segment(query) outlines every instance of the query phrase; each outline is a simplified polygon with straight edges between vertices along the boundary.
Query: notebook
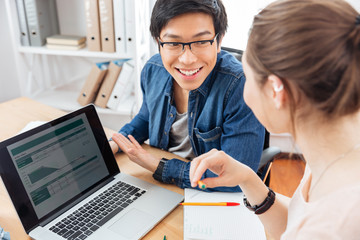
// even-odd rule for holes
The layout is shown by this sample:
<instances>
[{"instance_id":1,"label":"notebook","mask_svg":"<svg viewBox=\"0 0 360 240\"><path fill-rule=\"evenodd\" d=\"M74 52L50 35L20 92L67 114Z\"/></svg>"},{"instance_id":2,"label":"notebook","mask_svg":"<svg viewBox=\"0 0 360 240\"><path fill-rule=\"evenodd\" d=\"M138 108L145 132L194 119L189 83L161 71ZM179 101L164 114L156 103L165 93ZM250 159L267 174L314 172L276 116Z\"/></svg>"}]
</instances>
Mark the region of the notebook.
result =
<instances>
[{"instance_id":1,"label":"notebook","mask_svg":"<svg viewBox=\"0 0 360 240\"><path fill-rule=\"evenodd\" d=\"M183 200L183 196L150 183L120 172L95 109L94 105L88 105L78 110L13 137L0 143L0 173L4 184L27 234L35 240L60 239L138 239L142 237L170 212Z\"/></svg>"},{"instance_id":2,"label":"notebook","mask_svg":"<svg viewBox=\"0 0 360 240\"><path fill-rule=\"evenodd\" d=\"M234 193L224 192L205 192L194 189L187 189L185 191L185 202L239 202L240 206L184 206L184 240L207 239L218 239L235 240L239 239L256 240L266 240L266 235L262 224L257 215L247 209L243 204L243 193L238 192Z\"/></svg>"}]
</instances>

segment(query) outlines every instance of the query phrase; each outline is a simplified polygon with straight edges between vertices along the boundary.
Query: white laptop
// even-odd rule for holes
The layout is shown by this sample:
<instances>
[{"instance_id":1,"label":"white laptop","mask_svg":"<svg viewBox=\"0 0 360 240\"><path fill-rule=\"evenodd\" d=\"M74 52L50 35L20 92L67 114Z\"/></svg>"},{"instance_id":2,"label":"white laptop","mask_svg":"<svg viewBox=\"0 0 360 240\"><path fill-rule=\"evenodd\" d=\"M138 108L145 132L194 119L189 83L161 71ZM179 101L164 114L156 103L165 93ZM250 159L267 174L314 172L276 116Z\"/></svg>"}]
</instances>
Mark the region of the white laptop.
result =
<instances>
[{"instance_id":1,"label":"white laptop","mask_svg":"<svg viewBox=\"0 0 360 240\"><path fill-rule=\"evenodd\" d=\"M92 104L64 116L6 140L0 143L0 173L5 186L26 232L35 240L62 239L76 240L81 239L138 239L142 237L170 212L183 200L183 196L155 185L120 172L95 109Z\"/></svg>"}]
</instances>

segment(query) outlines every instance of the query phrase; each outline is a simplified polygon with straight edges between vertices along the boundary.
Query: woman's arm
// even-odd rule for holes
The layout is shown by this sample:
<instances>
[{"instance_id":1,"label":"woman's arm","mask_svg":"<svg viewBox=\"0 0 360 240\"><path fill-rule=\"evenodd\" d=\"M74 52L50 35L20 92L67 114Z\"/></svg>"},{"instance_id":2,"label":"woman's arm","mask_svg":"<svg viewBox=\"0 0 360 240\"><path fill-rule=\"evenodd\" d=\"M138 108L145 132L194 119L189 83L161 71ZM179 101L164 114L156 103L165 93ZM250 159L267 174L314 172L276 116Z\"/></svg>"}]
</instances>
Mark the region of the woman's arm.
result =
<instances>
[{"instance_id":1,"label":"woman's arm","mask_svg":"<svg viewBox=\"0 0 360 240\"><path fill-rule=\"evenodd\" d=\"M190 171L190 176L192 187L196 186L198 181L206 170L210 170L219 176L217 177L203 179L202 181L206 186L211 188L219 186L235 186L239 185L252 206L257 205L263 202L267 196L269 191L267 187L256 174L254 171L247 166L235 160L224 152L216 150L211 150L211 151L196 158L192 161ZM285 231L287 222L287 216L289 201L286 197L277 194L274 203L267 211L262 214L258 215L268 233L274 238L279 239L282 233Z\"/></svg>"}]
</instances>

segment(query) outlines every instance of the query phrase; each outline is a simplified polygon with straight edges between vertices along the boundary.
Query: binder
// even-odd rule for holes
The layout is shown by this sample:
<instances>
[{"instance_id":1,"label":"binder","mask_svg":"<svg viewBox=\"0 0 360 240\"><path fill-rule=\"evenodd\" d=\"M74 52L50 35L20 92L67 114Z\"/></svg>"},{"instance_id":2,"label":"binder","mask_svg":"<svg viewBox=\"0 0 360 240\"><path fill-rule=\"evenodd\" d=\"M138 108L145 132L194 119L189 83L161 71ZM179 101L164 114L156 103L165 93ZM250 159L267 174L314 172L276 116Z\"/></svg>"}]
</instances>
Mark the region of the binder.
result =
<instances>
[{"instance_id":1,"label":"binder","mask_svg":"<svg viewBox=\"0 0 360 240\"><path fill-rule=\"evenodd\" d=\"M83 86L80 94L77 100L80 105L86 105L90 103L94 102L102 82L107 72L110 62L101 62L103 63L98 63L94 64L88 76L88 77Z\"/></svg>"},{"instance_id":2,"label":"binder","mask_svg":"<svg viewBox=\"0 0 360 240\"><path fill-rule=\"evenodd\" d=\"M135 1L133 0L124 0L125 10L126 8L125 15L125 30L126 42L126 46L127 54L135 55L136 44L135 37L136 26L134 14L135 14Z\"/></svg>"},{"instance_id":3,"label":"binder","mask_svg":"<svg viewBox=\"0 0 360 240\"><path fill-rule=\"evenodd\" d=\"M129 60L123 64L122 69L117 80L111 93L107 105L108 108L115 110L117 110L118 107L120 103L124 98L124 97L129 95L131 92L134 74L134 62L133 60Z\"/></svg>"},{"instance_id":4,"label":"binder","mask_svg":"<svg viewBox=\"0 0 360 240\"><path fill-rule=\"evenodd\" d=\"M20 42L22 46L30 46L30 43L29 34L27 21L25 9L25 5L24 0L16 0L17 12L19 24L20 36Z\"/></svg>"},{"instance_id":5,"label":"binder","mask_svg":"<svg viewBox=\"0 0 360 240\"><path fill-rule=\"evenodd\" d=\"M110 95L121 71L124 60L116 60L111 62L109 66L108 71L105 77L98 93L95 101L95 105L100 106L98 107L106 108L107 103L110 97Z\"/></svg>"},{"instance_id":6,"label":"binder","mask_svg":"<svg viewBox=\"0 0 360 240\"><path fill-rule=\"evenodd\" d=\"M126 53L126 47L125 26L125 9L124 0L113 0L114 24L115 44L115 51L119 53Z\"/></svg>"},{"instance_id":7,"label":"binder","mask_svg":"<svg viewBox=\"0 0 360 240\"><path fill-rule=\"evenodd\" d=\"M99 0L99 7L100 25L101 41L102 51L105 52L115 52L115 41L114 28L113 7L113 1L111 0Z\"/></svg>"},{"instance_id":8,"label":"binder","mask_svg":"<svg viewBox=\"0 0 360 240\"><path fill-rule=\"evenodd\" d=\"M57 15L56 3L55 0L24 0L25 6L26 17L28 25L30 44L32 46L43 46L46 42L46 38L52 35L59 33L59 25Z\"/></svg>"},{"instance_id":9,"label":"binder","mask_svg":"<svg viewBox=\"0 0 360 240\"><path fill-rule=\"evenodd\" d=\"M51 36L55 34L60 34L60 27L57 13L57 9L56 0L48 0L49 6L48 11L50 18L49 17L50 22L48 23L51 27L52 31L51 31L47 34L44 36L46 42L46 37Z\"/></svg>"},{"instance_id":10,"label":"binder","mask_svg":"<svg viewBox=\"0 0 360 240\"><path fill-rule=\"evenodd\" d=\"M87 37L86 35L88 50L91 51L101 51L101 43L100 30L99 13L98 0L86 0L84 1L85 5L85 9L86 27Z\"/></svg>"}]
</instances>

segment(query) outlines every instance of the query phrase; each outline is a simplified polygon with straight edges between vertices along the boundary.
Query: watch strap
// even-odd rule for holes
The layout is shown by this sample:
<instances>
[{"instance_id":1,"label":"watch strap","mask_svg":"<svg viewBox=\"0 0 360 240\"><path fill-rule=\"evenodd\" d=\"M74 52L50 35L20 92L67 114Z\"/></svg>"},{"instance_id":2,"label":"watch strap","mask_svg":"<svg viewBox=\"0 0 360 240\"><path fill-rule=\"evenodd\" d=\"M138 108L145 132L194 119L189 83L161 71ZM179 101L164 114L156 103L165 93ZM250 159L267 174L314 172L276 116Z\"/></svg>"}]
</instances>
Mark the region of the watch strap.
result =
<instances>
[{"instance_id":1,"label":"watch strap","mask_svg":"<svg viewBox=\"0 0 360 240\"><path fill-rule=\"evenodd\" d=\"M162 158L159 163L156 170L155 171L153 175L153 178L158 181L163 182L162 177L164 166L166 161L168 161L168 159L164 158Z\"/></svg>"},{"instance_id":2,"label":"watch strap","mask_svg":"<svg viewBox=\"0 0 360 240\"><path fill-rule=\"evenodd\" d=\"M245 196L244 197L243 201L245 205L249 210L254 211L254 213L258 215L263 213L267 211L274 203L276 195L274 191L270 188L268 186L269 191L267 196L263 202L258 205L251 206L251 204L250 204Z\"/></svg>"}]
</instances>

